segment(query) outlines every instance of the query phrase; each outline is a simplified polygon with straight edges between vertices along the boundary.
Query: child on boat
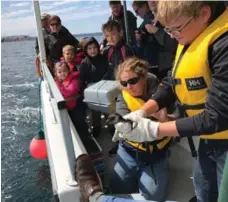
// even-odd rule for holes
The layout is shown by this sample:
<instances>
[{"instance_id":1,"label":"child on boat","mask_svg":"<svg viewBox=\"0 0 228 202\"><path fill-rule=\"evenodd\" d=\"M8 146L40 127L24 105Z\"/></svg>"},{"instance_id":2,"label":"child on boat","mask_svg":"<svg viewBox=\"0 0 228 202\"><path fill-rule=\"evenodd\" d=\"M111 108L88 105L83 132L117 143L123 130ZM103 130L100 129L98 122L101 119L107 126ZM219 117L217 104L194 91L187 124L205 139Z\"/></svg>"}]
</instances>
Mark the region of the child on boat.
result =
<instances>
[{"instance_id":1,"label":"child on boat","mask_svg":"<svg viewBox=\"0 0 228 202\"><path fill-rule=\"evenodd\" d=\"M108 67L108 62L105 56L104 56L100 54L99 45L97 41L94 37L90 37L84 40L84 52L86 56L84 60L82 62L79 69L80 73L80 79L83 86L83 88L85 88L89 85L98 82L103 79L106 75ZM97 111L91 110L92 114L92 133L95 138L99 135L101 128L101 113Z\"/></svg>"},{"instance_id":2,"label":"child on boat","mask_svg":"<svg viewBox=\"0 0 228 202\"><path fill-rule=\"evenodd\" d=\"M82 141L88 137L89 135L88 131L88 127L85 121L86 115L86 109L83 102L81 101L80 96L81 91L79 83L79 72L71 72L67 62L59 62L55 64L55 69L54 71L56 84L66 101L66 105L68 110L69 115L79 135Z\"/></svg>"},{"instance_id":3,"label":"child on boat","mask_svg":"<svg viewBox=\"0 0 228 202\"><path fill-rule=\"evenodd\" d=\"M111 80L115 80L115 72L117 69L118 65L122 63L127 57L132 56L133 56L133 52L132 48L127 45L124 40L122 27L121 26L118 22L113 20L114 21L109 21L102 26L103 33L108 42L108 46L104 49L103 53L106 57L108 61L109 65L109 68L107 74L107 79ZM112 156L116 154L118 146L118 144L117 144L109 151L109 155ZM109 130L108 128L110 134L114 134L115 130L113 126L109 126Z\"/></svg>"},{"instance_id":4,"label":"child on boat","mask_svg":"<svg viewBox=\"0 0 228 202\"><path fill-rule=\"evenodd\" d=\"M84 60L82 62L79 69L80 73L80 78L82 82L83 82L85 87L89 84L95 83L103 79L106 75L108 67L108 62L105 56L104 56L100 54L99 45L97 41L94 37L90 37L86 39L84 43L84 52L86 56Z\"/></svg>"},{"instance_id":5,"label":"child on boat","mask_svg":"<svg viewBox=\"0 0 228 202\"><path fill-rule=\"evenodd\" d=\"M127 45L124 40L122 27L121 26L118 22L113 20L114 21L109 21L102 26L103 33L108 42L108 46L104 49L103 53L106 57L109 63L109 67L107 75L108 80L115 80L115 71L120 63L122 63L127 57L132 56L133 56L133 52L132 48Z\"/></svg>"},{"instance_id":6,"label":"child on boat","mask_svg":"<svg viewBox=\"0 0 228 202\"><path fill-rule=\"evenodd\" d=\"M67 63L69 67L71 72L74 71L78 71L79 65L81 64L82 60L82 58L78 57L76 53L75 55L75 49L74 47L70 45L67 45L63 47L63 57L60 58L60 61L63 62L67 62Z\"/></svg>"}]
</instances>

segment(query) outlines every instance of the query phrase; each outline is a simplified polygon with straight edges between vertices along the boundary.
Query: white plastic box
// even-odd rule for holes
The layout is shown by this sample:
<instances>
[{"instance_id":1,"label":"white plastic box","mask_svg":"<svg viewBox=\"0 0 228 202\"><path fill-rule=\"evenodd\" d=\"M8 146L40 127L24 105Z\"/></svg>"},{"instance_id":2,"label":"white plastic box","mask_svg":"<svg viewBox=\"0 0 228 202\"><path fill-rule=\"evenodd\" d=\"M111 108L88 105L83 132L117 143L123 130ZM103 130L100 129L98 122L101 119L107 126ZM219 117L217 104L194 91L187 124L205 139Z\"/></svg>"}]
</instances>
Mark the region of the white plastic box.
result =
<instances>
[{"instance_id":1,"label":"white plastic box","mask_svg":"<svg viewBox=\"0 0 228 202\"><path fill-rule=\"evenodd\" d=\"M109 114L115 112L116 104L116 99L118 95L119 91L120 92L117 86L117 82L116 81L102 80L88 87L84 90L84 99L83 101L87 104L89 108L100 112Z\"/></svg>"}]
</instances>

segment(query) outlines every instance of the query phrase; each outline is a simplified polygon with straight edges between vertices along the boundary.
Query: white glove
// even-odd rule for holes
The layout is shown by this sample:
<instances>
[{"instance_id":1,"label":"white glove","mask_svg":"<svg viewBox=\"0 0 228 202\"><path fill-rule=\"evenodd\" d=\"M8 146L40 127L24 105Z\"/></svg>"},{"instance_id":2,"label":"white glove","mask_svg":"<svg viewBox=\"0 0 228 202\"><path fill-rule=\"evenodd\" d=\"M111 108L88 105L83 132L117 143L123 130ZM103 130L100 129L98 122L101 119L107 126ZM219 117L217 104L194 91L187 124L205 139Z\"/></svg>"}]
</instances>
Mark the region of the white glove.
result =
<instances>
[{"instance_id":1,"label":"white glove","mask_svg":"<svg viewBox=\"0 0 228 202\"><path fill-rule=\"evenodd\" d=\"M127 118L134 122L132 128L130 128L126 125L129 123L119 123L115 125L116 131L113 137L114 141L123 137L128 140L136 142L142 142L153 141L157 138L158 134L158 132L159 122L155 122L145 118L134 117L136 118Z\"/></svg>"},{"instance_id":2,"label":"white glove","mask_svg":"<svg viewBox=\"0 0 228 202\"><path fill-rule=\"evenodd\" d=\"M123 139L122 133L127 133L131 131L137 123L135 122L133 122L133 124L122 122L118 122L120 123L115 124L115 127L116 129L112 139L113 142L119 141L122 137ZM126 115L122 118L128 119L129 118L125 118L129 115ZM138 118L135 115L134 120Z\"/></svg>"},{"instance_id":3,"label":"white glove","mask_svg":"<svg viewBox=\"0 0 228 202\"><path fill-rule=\"evenodd\" d=\"M125 119L129 119L133 121L133 125L132 125L128 123L118 122L120 123L115 124L115 127L116 129L112 139L113 142L119 141L123 137L122 133L129 133L132 129L137 124L136 121L137 119L145 116L145 114L143 110L137 110L135 111L130 113L122 117Z\"/></svg>"},{"instance_id":4,"label":"white glove","mask_svg":"<svg viewBox=\"0 0 228 202\"><path fill-rule=\"evenodd\" d=\"M133 119L137 118L146 117L146 115L144 111L142 110L137 110L135 111L134 111L124 116L123 117L123 118L128 119L132 120L130 119L134 118Z\"/></svg>"},{"instance_id":5,"label":"white glove","mask_svg":"<svg viewBox=\"0 0 228 202\"><path fill-rule=\"evenodd\" d=\"M123 139L122 133L121 133L116 130L115 131L115 132L112 138L112 141L115 142L120 141L118 140Z\"/></svg>"},{"instance_id":6,"label":"white glove","mask_svg":"<svg viewBox=\"0 0 228 202\"><path fill-rule=\"evenodd\" d=\"M129 123L120 122L116 124L115 125L116 128L118 128L118 132L125 133L127 133L131 131L132 129L133 127L134 129L134 125L137 119L138 119L144 116L145 114L142 110L139 110L132 112L122 117L125 119L128 119L133 121L133 125Z\"/></svg>"}]
</instances>

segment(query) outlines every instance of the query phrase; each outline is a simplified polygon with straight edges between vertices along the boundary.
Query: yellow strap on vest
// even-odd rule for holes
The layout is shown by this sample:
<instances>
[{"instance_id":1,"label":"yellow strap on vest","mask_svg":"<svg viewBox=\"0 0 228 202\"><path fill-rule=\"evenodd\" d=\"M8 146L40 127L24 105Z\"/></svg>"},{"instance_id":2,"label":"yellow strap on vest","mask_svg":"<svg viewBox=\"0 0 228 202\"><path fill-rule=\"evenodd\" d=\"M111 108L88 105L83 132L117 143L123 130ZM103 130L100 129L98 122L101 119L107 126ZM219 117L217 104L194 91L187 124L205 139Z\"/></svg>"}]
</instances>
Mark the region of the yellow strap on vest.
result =
<instances>
[{"instance_id":1,"label":"yellow strap on vest","mask_svg":"<svg viewBox=\"0 0 228 202\"><path fill-rule=\"evenodd\" d=\"M130 111L135 111L139 109L144 105L144 103L146 102L139 98L136 98L130 95L130 93L125 90L122 90L122 94L125 101L127 105L128 109L130 109ZM163 148L170 142L171 138L172 137L167 137L162 141L156 144L158 149L161 150ZM143 145L142 143L137 143L126 140L126 142L127 142L132 146L143 151L146 151L146 149ZM149 145L149 150L152 154L153 150L153 146L151 145ZM160 140L164 138L158 138L155 140Z\"/></svg>"},{"instance_id":2,"label":"yellow strap on vest","mask_svg":"<svg viewBox=\"0 0 228 202\"><path fill-rule=\"evenodd\" d=\"M175 60L175 64L172 73L172 77L179 80L179 83L175 85L174 89L178 99L182 104L189 106L193 106L202 104L206 103L207 98L208 94L208 90L211 86L212 82L212 75L211 70L209 66L208 59L208 49L211 44L223 34L228 31L228 7L221 15L200 34L191 44L184 53L182 53L184 46L179 44L177 50ZM199 137L206 139L228 139L228 130L210 135L203 135ZM200 113L205 109L185 109L186 114L190 117Z\"/></svg>"}]
</instances>

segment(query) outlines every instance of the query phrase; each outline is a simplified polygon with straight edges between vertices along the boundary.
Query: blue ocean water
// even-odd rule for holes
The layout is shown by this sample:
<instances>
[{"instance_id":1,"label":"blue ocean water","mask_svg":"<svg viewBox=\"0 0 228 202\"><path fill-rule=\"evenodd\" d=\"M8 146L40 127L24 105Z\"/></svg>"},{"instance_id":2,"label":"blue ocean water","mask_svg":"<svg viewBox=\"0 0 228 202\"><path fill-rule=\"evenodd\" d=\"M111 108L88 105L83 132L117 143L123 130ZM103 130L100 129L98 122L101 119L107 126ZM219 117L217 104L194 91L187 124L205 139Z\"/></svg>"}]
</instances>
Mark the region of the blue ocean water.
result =
<instances>
[{"instance_id":1,"label":"blue ocean water","mask_svg":"<svg viewBox=\"0 0 228 202\"><path fill-rule=\"evenodd\" d=\"M1 168L2 192L1 200L4 202L47 202L52 200L52 191L48 160L36 160L31 157L28 149L31 140L38 132L38 125L39 121L38 110L38 77L37 77L34 63L35 55L35 41L25 41L21 42L16 42L2 43L1 57L2 77L2 84L1 88L2 92L2 112L1 110L2 120L1 124L2 130ZM100 42L102 36L95 36Z\"/></svg>"}]
</instances>

